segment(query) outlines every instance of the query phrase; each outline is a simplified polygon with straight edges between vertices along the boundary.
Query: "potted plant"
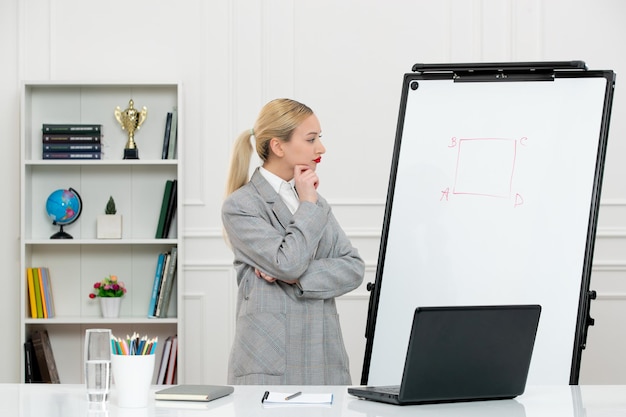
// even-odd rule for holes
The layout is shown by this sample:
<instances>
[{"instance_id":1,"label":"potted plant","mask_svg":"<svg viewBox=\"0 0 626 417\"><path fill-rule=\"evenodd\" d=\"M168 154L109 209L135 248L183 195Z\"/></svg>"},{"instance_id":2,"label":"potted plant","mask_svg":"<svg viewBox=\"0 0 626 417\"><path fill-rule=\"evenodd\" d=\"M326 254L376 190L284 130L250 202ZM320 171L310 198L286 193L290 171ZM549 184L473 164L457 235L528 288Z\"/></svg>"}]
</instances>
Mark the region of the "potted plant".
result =
<instances>
[{"instance_id":1,"label":"potted plant","mask_svg":"<svg viewBox=\"0 0 626 417\"><path fill-rule=\"evenodd\" d=\"M118 317L122 298L126 293L127 291L123 282L119 281L117 275L110 275L99 281L93 284L93 291L88 295L91 300L99 296L102 316L106 318L113 318Z\"/></svg>"},{"instance_id":2,"label":"potted plant","mask_svg":"<svg viewBox=\"0 0 626 417\"><path fill-rule=\"evenodd\" d=\"M102 239L122 239L122 216L117 214L115 202L111 195L105 207L105 215L98 215L97 220L97 238Z\"/></svg>"}]
</instances>

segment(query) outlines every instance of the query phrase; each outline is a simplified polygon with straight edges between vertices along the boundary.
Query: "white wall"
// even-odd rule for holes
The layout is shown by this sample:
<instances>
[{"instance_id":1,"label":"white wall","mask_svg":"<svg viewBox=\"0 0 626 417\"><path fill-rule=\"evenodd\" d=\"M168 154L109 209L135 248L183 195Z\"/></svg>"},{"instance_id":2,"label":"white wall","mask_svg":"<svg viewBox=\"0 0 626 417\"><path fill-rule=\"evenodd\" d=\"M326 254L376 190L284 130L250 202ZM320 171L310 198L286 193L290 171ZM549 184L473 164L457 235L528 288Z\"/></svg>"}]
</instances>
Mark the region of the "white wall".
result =
<instances>
[{"instance_id":1,"label":"white wall","mask_svg":"<svg viewBox=\"0 0 626 417\"><path fill-rule=\"evenodd\" d=\"M621 317L626 311L626 191L621 182L626 170L621 160L626 151L623 90L618 74L626 73L626 58L620 45L626 37L623 21L626 5L622 0L447 0L443 1L409 0L316 0L211 0L150 1L4 0L0 3L0 122L4 133L0 169L10 195L18 194L19 80L182 80L184 89L186 156L184 198L185 216L184 303L186 322L183 369L188 383L225 383L226 363L233 332L235 287L230 253L222 241L220 211L231 144L238 132L250 128L262 104L278 96L297 98L315 109L322 123L327 153L320 167L321 190L367 263L366 282L374 278L400 94L402 76L414 63L570 60L583 59L591 69L613 69L618 73L592 282L599 295L591 309L597 325L591 328L581 370L581 383L626 383L626 336ZM19 271L17 222L7 220L0 242L6 274L1 279L6 302L0 305L5 338L17 342L0 344L0 356L13 359L0 362L0 382L17 382L23 369L19 361ZM365 286L338 301L346 342L350 351L354 383L359 382L365 341L363 336L368 296ZM2 217L12 214L11 205L4 205Z\"/></svg>"}]
</instances>

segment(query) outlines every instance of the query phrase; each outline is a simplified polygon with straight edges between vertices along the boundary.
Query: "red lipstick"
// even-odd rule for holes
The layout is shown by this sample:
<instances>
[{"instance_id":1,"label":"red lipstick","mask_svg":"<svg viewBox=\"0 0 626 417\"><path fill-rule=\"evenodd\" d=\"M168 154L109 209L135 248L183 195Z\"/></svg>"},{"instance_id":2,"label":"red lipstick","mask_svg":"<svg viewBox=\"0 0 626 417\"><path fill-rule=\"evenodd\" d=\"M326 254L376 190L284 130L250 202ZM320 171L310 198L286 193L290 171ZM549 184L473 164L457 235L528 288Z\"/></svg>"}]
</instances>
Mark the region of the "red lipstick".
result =
<instances>
[{"instance_id":1,"label":"red lipstick","mask_svg":"<svg viewBox=\"0 0 626 417\"><path fill-rule=\"evenodd\" d=\"M319 163L321 162L321 156L319 157L318 158L314 160L314 162Z\"/></svg>"}]
</instances>

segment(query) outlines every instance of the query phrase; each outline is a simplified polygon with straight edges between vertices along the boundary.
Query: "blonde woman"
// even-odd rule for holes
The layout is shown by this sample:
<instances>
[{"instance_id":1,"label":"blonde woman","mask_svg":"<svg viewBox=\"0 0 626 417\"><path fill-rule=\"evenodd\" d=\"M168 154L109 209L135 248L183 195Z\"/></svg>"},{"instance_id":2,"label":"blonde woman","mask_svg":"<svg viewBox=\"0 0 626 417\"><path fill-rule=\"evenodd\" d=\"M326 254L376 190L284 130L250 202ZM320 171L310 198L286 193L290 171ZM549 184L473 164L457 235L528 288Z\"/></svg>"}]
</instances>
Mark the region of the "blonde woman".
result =
<instances>
[{"instance_id":1,"label":"blonde woman","mask_svg":"<svg viewBox=\"0 0 626 417\"><path fill-rule=\"evenodd\" d=\"M319 181L316 168L325 152L321 139L320 121L309 107L291 99L276 99L263 107L252 129L241 134L234 145L227 189L227 196L222 208L222 217L227 239L233 251L238 287L236 334L229 361L228 384L305 385L351 385L349 365L334 299L356 288L363 281L364 263L335 219L328 204L317 192ZM262 162L248 182L249 165L253 150L252 142Z\"/></svg>"}]
</instances>

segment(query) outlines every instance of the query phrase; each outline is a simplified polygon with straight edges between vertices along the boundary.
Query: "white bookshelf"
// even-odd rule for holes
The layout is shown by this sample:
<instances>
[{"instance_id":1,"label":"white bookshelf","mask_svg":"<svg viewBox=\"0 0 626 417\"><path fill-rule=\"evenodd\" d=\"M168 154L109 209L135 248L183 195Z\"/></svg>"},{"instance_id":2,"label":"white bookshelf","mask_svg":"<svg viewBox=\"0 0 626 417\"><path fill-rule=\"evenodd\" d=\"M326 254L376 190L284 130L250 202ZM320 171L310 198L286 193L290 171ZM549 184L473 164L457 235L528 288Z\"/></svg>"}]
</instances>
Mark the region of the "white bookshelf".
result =
<instances>
[{"instance_id":1,"label":"white bookshelf","mask_svg":"<svg viewBox=\"0 0 626 417\"><path fill-rule=\"evenodd\" d=\"M83 383L83 345L85 330L89 328L110 328L115 335L122 336L136 332L159 337L156 362L158 368L166 336L178 334L181 341L181 290L183 281L182 258L182 179L182 142L184 137L181 86L179 82L128 83L23 82L21 90L21 237L20 241L21 285L21 341L22 345L36 328L48 330L61 383ZM42 123L102 123L102 160L42 160ZM166 319L151 319L147 318L158 253L178 247L177 276ZM70 187L76 189L82 198L83 209L78 221L63 228L74 239L56 240L49 237L59 230L46 215L45 204L47 197L53 190ZM49 267L55 310L55 318L45 319L31 318L26 276L27 267ZM98 299L88 298L94 283L111 274L117 275L129 289L123 300L119 319L105 319L101 317ZM131 98L139 111L145 105L148 110L147 119L135 134L140 160L123 160L123 150L127 141L127 133L121 129L114 115L115 107L126 109ZM155 239L165 183L168 179L178 179L178 207L167 239ZM96 239L96 217L103 213L109 196L113 196L118 214L123 216L122 239ZM166 114L176 106L178 111L177 159L161 160ZM178 381L181 377L183 357L178 355ZM24 356L22 352L22 370L24 366Z\"/></svg>"}]
</instances>

